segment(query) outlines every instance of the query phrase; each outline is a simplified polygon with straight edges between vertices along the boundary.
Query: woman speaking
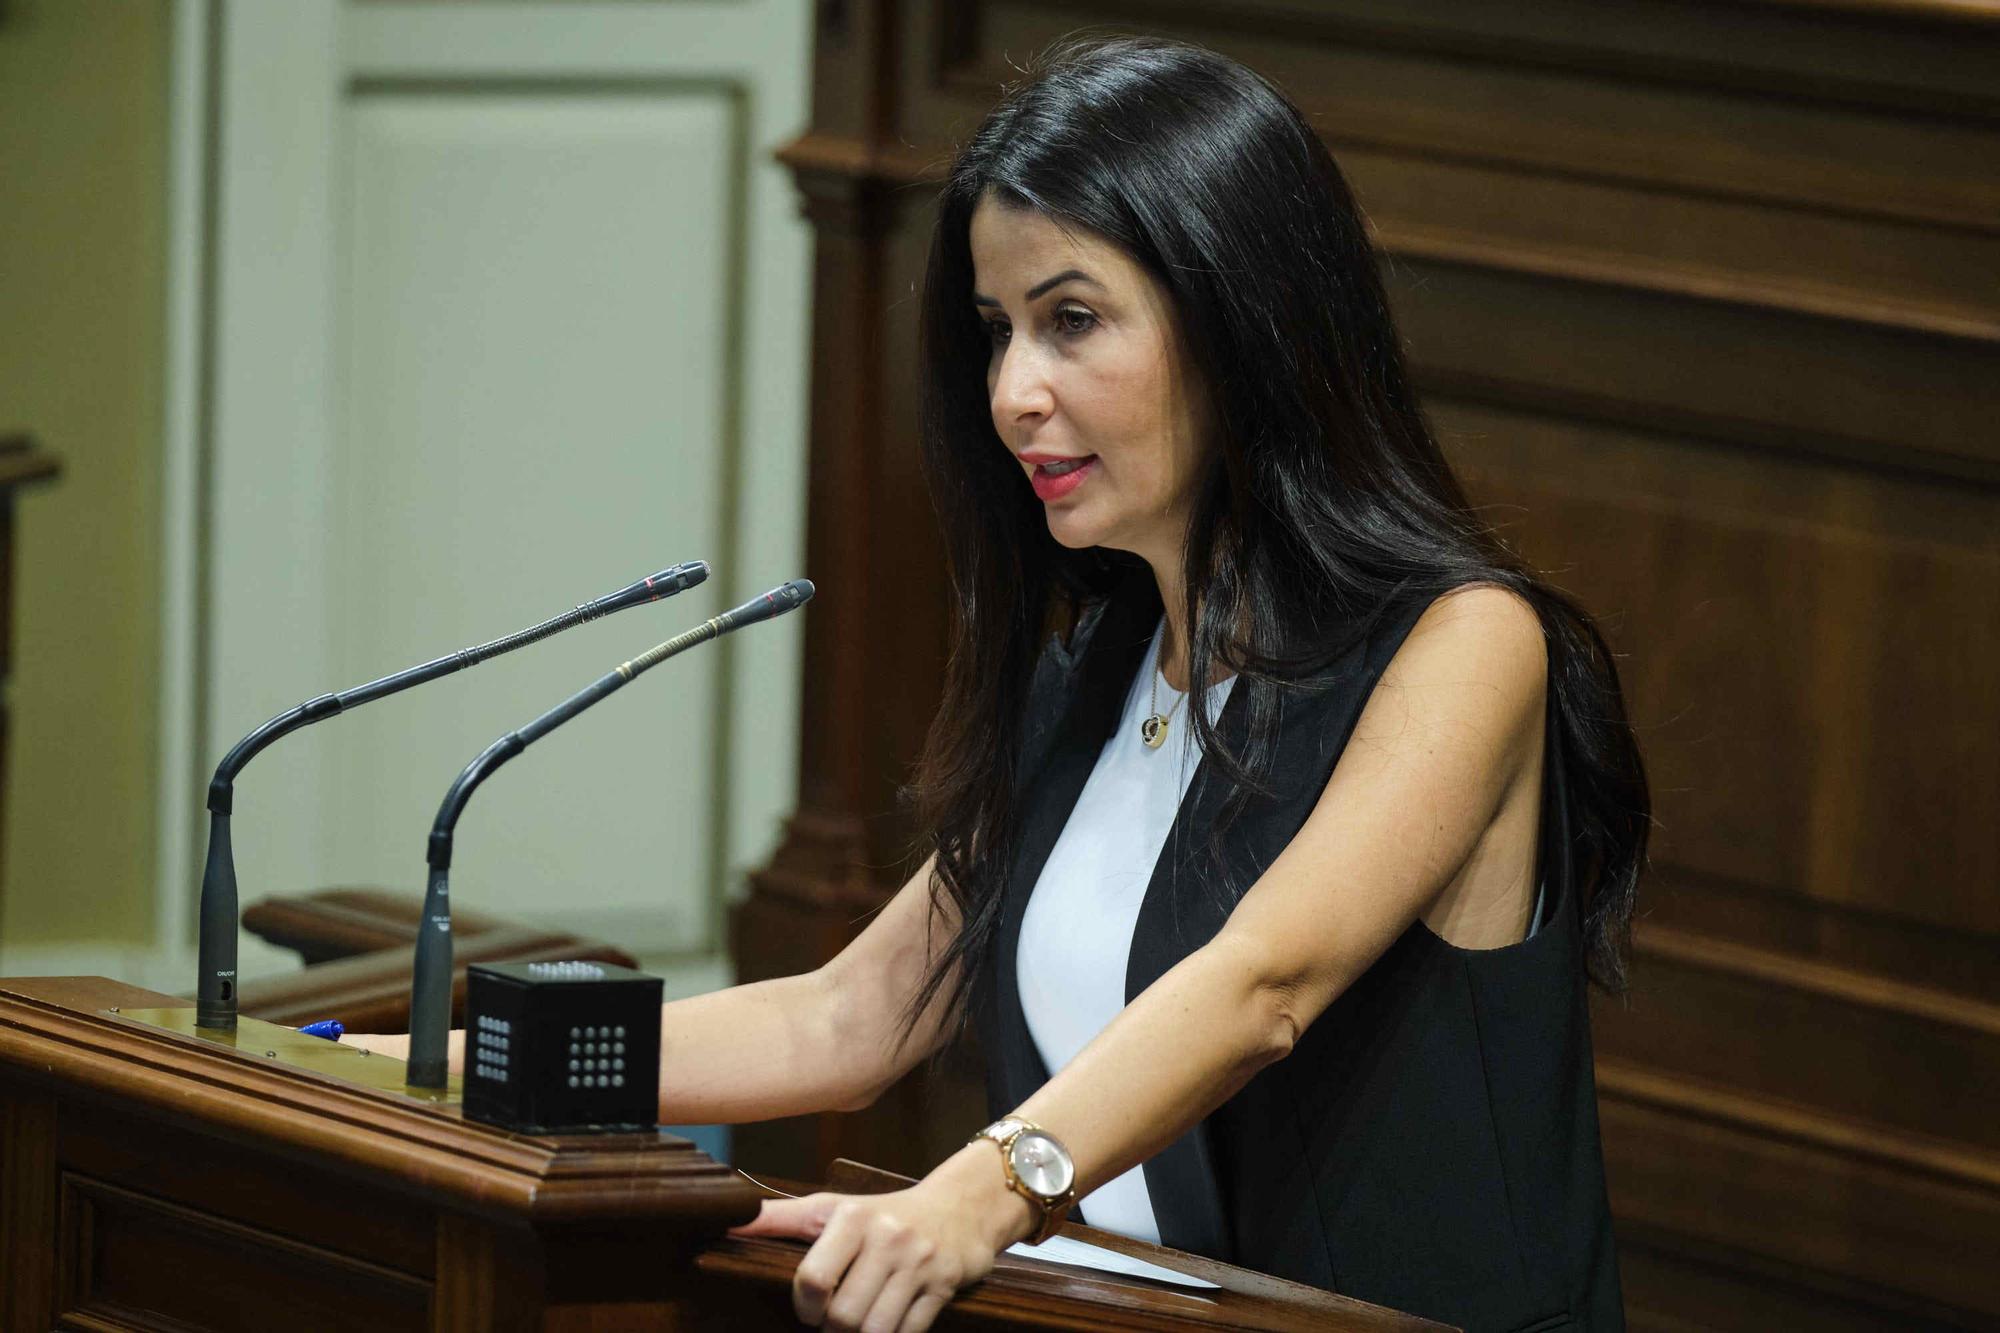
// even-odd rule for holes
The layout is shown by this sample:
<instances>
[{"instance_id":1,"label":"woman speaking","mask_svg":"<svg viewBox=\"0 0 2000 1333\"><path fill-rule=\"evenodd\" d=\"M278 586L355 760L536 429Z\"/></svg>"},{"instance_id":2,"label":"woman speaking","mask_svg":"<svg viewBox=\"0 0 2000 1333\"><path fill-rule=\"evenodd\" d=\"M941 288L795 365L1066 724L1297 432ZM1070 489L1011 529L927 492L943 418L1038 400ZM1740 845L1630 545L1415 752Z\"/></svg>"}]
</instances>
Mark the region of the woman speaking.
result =
<instances>
[{"instance_id":1,"label":"woman speaking","mask_svg":"<svg viewBox=\"0 0 2000 1333\"><path fill-rule=\"evenodd\" d=\"M1619 1329L1623 1321L1597 1128L1585 980L1615 989L1649 822L1648 792L1608 648L1582 610L1531 575L1470 508L1417 408L1359 211L1337 167L1300 112L1260 76L1217 54L1163 40L1115 39L1065 45L1008 92L955 158L939 204L921 305L924 458L949 553L956 626L947 683L915 787L929 858L851 946L817 972L668 1004L663 1014L662 1120L725 1123L863 1105L971 1027L981 1035L994 1121L903 1193L768 1202L743 1233L810 1239L794 1288L801 1319L838 1328L918 1331L1008 1244L1045 1237L1065 1215L1477 1330Z\"/></svg>"}]
</instances>

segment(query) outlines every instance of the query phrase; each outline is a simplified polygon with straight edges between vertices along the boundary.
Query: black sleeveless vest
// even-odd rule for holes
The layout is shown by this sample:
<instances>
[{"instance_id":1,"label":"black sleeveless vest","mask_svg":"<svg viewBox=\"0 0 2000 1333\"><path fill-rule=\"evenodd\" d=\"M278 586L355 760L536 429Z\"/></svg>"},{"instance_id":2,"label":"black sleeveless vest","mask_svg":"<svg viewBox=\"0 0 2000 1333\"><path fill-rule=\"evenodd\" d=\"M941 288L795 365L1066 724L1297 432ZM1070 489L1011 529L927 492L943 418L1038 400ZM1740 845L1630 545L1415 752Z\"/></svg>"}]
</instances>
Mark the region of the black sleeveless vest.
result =
<instances>
[{"instance_id":1,"label":"black sleeveless vest","mask_svg":"<svg viewBox=\"0 0 2000 1333\"><path fill-rule=\"evenodd\" d=\"M1581 907L1569 864L1561 764L1552 747L1545 765L1543 918L1532 938L1497 950L1462 950L1416 922L1303 1033L1289 1057L1267 1068L1187 1134L1143 1165L1163 1243L1474 1330L1623 1329L1622 1304L1601 1159L1581 945ZM1283 696L1271 796L1259 798L1231 824L1220 845L1222 890L1209 834L1228 792L1199 767L1148 885L1134 932L1124 992L1128 1002L1219 929L1233 904L1296 833L1323 790L1372 688L1425 606L1389 608L1366 637L1323 677ZM1020 1009L1015 960L1025 905L1093 767L1160 615L1157 593L1144 578L1091 609L1067 648L1054 642L1036 671L1021 763L1021 830L979 1007L993 1116L1011 1113L1048 1078ZM1233 690L1217 725L1226 744L1243 743L1245 690Z\"/></svg>"}]
</instances>

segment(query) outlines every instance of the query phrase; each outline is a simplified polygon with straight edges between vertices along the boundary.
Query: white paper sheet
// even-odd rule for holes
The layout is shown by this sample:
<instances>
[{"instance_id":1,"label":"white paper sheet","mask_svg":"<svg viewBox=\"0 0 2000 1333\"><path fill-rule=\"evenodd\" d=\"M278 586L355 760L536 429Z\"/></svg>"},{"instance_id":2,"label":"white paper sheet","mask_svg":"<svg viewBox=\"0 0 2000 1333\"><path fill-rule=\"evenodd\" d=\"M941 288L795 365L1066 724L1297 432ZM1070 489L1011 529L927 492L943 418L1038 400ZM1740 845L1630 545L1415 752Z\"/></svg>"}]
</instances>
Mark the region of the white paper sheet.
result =
<instances>
[{"instance_id":1,"label":"white paper sheet","mask_svg":"<svg viewBox=\"0 0 2000 1333\"><path fill-rule=\"evenodd\" d=\"M1137 1276L1187 1287L1214 1290L1219 1289L1217 1284L1146 1261L1064 1236L1054 1236L1040 1246L1012 1245L1007 1252L1014 1255L1127 1276Z\"/></svg>"}]
</instances>

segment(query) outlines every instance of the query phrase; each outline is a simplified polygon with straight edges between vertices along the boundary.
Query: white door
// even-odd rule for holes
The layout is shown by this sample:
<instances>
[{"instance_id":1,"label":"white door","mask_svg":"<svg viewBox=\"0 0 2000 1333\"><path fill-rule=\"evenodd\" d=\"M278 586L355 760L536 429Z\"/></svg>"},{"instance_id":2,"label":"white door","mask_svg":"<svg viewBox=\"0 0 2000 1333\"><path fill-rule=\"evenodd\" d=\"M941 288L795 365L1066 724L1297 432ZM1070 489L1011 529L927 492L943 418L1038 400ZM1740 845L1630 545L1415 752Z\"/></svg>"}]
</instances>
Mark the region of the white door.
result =
<instances>
[{"instance_id":1,"label":"white door","mask_svg":"<svg viewBox=\"0 0 2000 1333\"><path fill-rule=\"evenodd\" d=\"M207 522L192 525L206 595L192 600L201 660L186 721L204 772L244 731L299 700L507 633L678 560L708 558L717 571L706 588L598 623L281 740L239 778L233 823L242 900L340 883L421 891L427 832L449 782L482 747L656 642L775 583L801 574L809 237L773 151L807 119L810 12L806 0L448 4L234 0L222 7L208 68L214 82L206 461L194 490ZM717 957L723 892L768 852L795 791L799 624L765 625L663 665L517 758L479 791L458 827L454 905L565 925L652 956ZM186 868L182 920L192 909L200 794L190 791L165 864Z\"/></svg>"}]
</instances>

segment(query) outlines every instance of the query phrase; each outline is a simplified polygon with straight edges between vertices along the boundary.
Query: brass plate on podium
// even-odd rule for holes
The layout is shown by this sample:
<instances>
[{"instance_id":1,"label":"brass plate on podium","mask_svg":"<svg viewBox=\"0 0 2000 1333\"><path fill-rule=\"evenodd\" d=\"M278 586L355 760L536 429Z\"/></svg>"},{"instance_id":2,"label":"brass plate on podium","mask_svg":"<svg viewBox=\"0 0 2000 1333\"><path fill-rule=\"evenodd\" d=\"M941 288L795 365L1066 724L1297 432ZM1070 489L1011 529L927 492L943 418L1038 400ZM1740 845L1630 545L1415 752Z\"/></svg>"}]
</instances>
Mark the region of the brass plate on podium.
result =
<instances>
[{"instance_id":1,"label":"brass plate on podium","mask_svg":"<svg viewBox=\"0 0 2000 1333\"><path fill-rule=\"evenodd\" d=\"M190 1008L124 1008L105 1011L113 1016L271 1060L275 1062L379 1090L434 1103L458 1103L462 1097L462 1081L457 1075L450 1076L444 1090L416 1089L406 1086L406 1063L395 1058L305 1034L291 1028L251 1018L239 1018L235 1032L198 1027L195 1021L197 1010Z\"/></svg>"}]
</instances>

